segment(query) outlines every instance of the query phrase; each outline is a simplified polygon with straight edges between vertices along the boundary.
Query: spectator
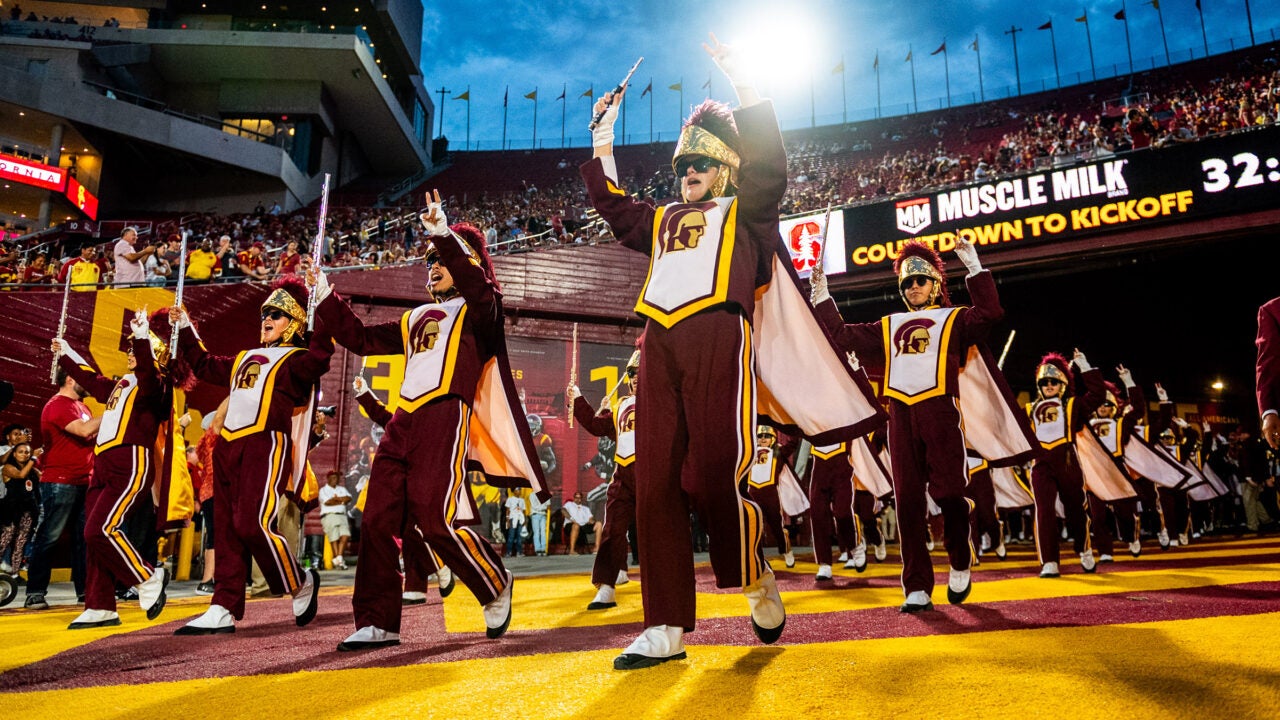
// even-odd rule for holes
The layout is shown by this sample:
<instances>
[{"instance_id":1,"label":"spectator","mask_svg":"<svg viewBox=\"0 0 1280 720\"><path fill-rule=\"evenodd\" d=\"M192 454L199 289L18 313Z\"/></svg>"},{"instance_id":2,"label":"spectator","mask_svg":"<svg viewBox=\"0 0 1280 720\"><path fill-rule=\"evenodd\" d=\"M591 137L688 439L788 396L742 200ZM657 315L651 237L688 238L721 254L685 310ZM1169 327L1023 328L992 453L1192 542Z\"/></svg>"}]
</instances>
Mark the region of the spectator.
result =
<instances>
[{"instance_id":1,"label":"spectator","mask_svg":"<svg viewBox=\"0 0 1280 720\"><path fill-rule=\"evenodd\" d=\"M241 272L238 270L237 255L232 246L231 236L223 234L219 239L219 243L215 253L218 259L216 267L222 269L217 277L226 278L236 278L241 276Z\"/></svg>"},{"instance_id":2,"label":"spectator","mask_svg":"<svg viewBox=\"0 0 1280 720\"><path fill-rule=\"evenodd\" d=\"M170 267L163 257L160 246L156 246L157 251L149 255L143 263L145 274L145 280L147 285L152 286L162 286L166 284L172 272Z\"/></svg>"},{"instance_id":3,"label":"spectator","mask_svg":"<svg viewBox=\"0 0 1280 720\"><path fill-rule=\"evenodd\" d=\"M58 283L66 283L69 276L73 291L94 291L101 275L101 271L96 261L97 248L92 245L86 245L81 248L79 257L67 261L62 267L57 277Z\"/></svg>"},{"instance_id":4,"label":"spectator","mask_svg":"<svg viewBox=\"0 0 1280 720\"><path fill-rule=\"evenodd\" d=\"M288 242L285 250L280 256L277 262L276 273L280 275L296 274L301 259L301 255L298 251L299 243L295 239Z\"/></svg>"},{"instance_id":5,"label":"spectator","mask_svg":"<svg viewBox=\"0 0 1280 720\"><path fill-rule=\"evenodd\" d=\"M39 471L35 466L42 450L33 451L29 442L21 442L14 446L4 459L0 472L5 490L0 500L0 571L9 572L20 570L25 563L25 550L39 512ZM11 562L2 559L11 556Z\"/></svg>"},{"instance_id":6,"label":"spectator","mask_svg":"<svg viewBox=\"0 0 1280 720\"><path fill-rule=\"evenodd\" d=\"M156 252L156 247L149 245L141 250L137 250L138 236L137 228L131 226L124 229L121 237L115 244L113 249L115 268L115 272L113 286L117 288L141 285L147 281L147 276L144 261Z\"/></svg>"},{"instance_id":7,"label":"spectator","mask_svg":"<svg viewBox=\"0 0 1280 720\"><path fill-rule=\"evenodd\" d=\"M340 476L337 470L330 470L326 477L326 485L319 490L320 515L325 535L331 547L334 567L340 569L347 569L344 555L351 533L347 515L347 505L352 501L352 496L340 482Z\"/></svg>"},{"instance_id":8,"label":"spectator","mask_svg":"<svg viewBox=\"0 0 1280 720\"><path fill-rule=\"evenodd\" d=\"M212 251L212 242L206 237L200 243L198 247L190 253L187 260L186 279L192 282L209 282L213 279L218 261L218 256Z\"/></svg>"},{"instance_id":9,"label":"spectator","mask_svg":"<svg viewBox=\"0 0 1280 720\"><path fill-rule=\"evenodd\" d=\"M550 499L543 501L539 500L536 494L531 494L529 498L530 510L529 520L535 556L546 556L547 550L548 512L550 505Z\"/></svg>"},{"instance_id":10,"label":"spectator","mask_svg":"<svg viewBox=\"0 0 1280 720\"><path fill-rule=\"evenodd\" d=\"M278 201L274 201L268 213L273 216L278 216L282 213L282 209Z\"/></svg>"},{"instance_id":11,"label":"spectator","mask_svg":"<svg viewBox=\"0 0 1280 720\"><path fill-rule=\"evenodd\" d=\"M248 278L255 280L264 280L270 276L270 272L262 258L264 247L262 242L254 242L248 250L242 251L238 254L238 266L241 273Z\"/></svg>"},{"instance_id":12,"label":"spectator","mask_svg":"<svg viewBox=\"0 0 1280 720\"><path fill-rule=\"evenodd\" d=\"M526 502L516 490L510 490L505 505L507 516L507 528L506 553L508 557L522 555L523 543L523 535L526 531Z\"/></svg>"},{"instance_id":13,"label":"spectator","mask_svg":"<svg viewBox=\"0 0 1280 720\"><path fill-rule=\"evenodd\" d=\"M85 572L84 517L86 492L94 459L94 441L102 417L94 417L82 400L88 393L69 375L59 368L56 378L59 390L46 404L41 415L42 435L49 444L40 485L41 520L35 536L25 602L27 608L41 610L49 608L45 598L50 580L53 549L64 530L71 523L71 562L72 578L77 596L83 596Z\"/></svg>"},{"instance_id":14,"label":"spectator","mask_svg":"<svg viewBox=\"0 0 1280 720\"><path fill-rule=\"evenodd\" d=\"M25 284L47 284L52 282L54 278L49 272L47 264L47 255L43 252L39 252L25 269L20 281Z\"/></svg>"},{"instance_id":15,"label":"spectator","mask_svg":"<svg viewBox=\"0 0 1280 720\"><path fill-rule=\"evenodd\" d=\"M562 509L563 516L571 523L568 555L577 555L577 542L582 528L592 525L593 518L589 508L583 504L583 496L581 492L575 492L572 501L565 503Z\"/></svg>"}]
</instances>

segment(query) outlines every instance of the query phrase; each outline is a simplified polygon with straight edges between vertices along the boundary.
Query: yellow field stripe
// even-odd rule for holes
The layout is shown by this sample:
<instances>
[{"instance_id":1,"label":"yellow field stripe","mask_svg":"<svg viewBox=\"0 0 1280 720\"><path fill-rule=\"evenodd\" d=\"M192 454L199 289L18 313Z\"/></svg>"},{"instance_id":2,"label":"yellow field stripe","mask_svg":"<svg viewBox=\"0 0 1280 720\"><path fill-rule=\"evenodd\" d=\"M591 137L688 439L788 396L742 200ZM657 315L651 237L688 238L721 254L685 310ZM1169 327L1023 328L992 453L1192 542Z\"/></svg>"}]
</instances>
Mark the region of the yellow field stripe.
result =
<instances>
[{"instance_id":1,"label":"yellow field stripe","mask_svg":"<svg viewBox=\"0 0 1280 720\"><path fill-rule=\"evenodd\" d=\"M689 658L644 671L617 672L610 665L618 649L472 660L431 665L427 676L419 665L223 678L26 693L20 696L24 713L79 717L138 717L180 705L187 720L261 717L263 707L291 708L298 697L316 697L343 687L342 703L309 708L306 716L383 720L388 717L596 717L625 703L628 717L739 718L771 717L844 718L928 715L989 718L1057 715L1078 718L1157 717L1171 714L1181 717L1256 717L1271 713L1276 699L1273 659L1280 653L1280 613L1243 617L1215 618L1079 628L1051 628L961 635L851 641L781 647L688 646ZM575 677L576 692L564 692L564 677ZM1071 648L1071 667L1063 669L1064 648ZM1059 698L1066 705L1045 705L1045 698ZM973 678L999 678L998 686Z\"/></svg>"}]
</instances>

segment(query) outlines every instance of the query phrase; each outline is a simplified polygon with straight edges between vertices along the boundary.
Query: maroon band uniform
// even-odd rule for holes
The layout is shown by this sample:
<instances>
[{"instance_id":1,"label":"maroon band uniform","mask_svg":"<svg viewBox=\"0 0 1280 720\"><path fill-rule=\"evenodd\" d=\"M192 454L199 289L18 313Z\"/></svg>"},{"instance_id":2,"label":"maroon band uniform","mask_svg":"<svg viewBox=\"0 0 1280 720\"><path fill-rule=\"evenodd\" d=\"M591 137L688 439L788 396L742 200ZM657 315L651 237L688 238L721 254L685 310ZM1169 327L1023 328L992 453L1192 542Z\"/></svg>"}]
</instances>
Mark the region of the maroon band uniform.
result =
<instances>
[{"instance_id":1,"label":"maroon band uniform","mask_svg":"<svg viewBox=\"0 0 1280 720\"><path fill-rule=\"evenodd\" d=\"M609 437L615 440L615 469L607 492L605 515L601 539L592 571L592 583L597 586L615 584L620 572L627 571L629 546L626 533L636 519L635 448L635 395L629 395L620 399L613 408L605 408L597 414L582 396L575 398L573 410L575 420L590 434L597 437Z\"/></svg>"}]
</instances>

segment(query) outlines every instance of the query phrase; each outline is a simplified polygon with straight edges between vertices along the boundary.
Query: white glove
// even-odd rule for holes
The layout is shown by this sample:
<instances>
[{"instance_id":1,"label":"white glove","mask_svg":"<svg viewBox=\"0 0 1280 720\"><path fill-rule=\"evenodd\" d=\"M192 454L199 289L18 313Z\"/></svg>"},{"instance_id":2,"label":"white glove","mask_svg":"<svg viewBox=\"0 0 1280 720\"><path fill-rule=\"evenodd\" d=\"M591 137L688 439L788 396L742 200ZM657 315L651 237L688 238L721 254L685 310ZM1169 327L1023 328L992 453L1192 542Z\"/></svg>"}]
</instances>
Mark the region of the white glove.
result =
<instances>
[{"instance_id":1,"label":"white glove","mask_svg":"<svg viewBox=\"0 0 1280 720\"><path fill-rule=\"evenodd\" d=\"M972 242L962 238L958 238L956 243L955 252L968 271L968 276L973 276L979 273L983 270L976 248Z\"/></svg>"},{"instance_id":2,"label":"white glove","mask_svg":"<svg viewBox=\"0 0 1280 720\"><path fill-rule=\"evenodd\" d=\"M315 297L316 305L325 300L332 293L333 289L327 278L327 275L323 269L314 268L308 274L308 279L313 281L312 292Z\"/></svg>"},{"instance_id":3,"label":"white glove","mask_svg":"<svg viewBox=\"0 0 1280 720\"><path fill-rule=\"evenodd\" d=\"M1189 427L1189 423L1184 419L1180 417L1174 417L1172 420L1173 424L1183 429Z\"/></svg>"},{"instance_id":4,"label":"white glove","mask_svg":"<svg viewBox=\"0 0 1280 720\"><path fill-rule=\"evenodd\" d=\"M1163 387L1158 384L1156 386L1158 402L1163 403L1169 402L1169 397L1167 391L1165 391Z\"/></svg>"},{"instance_id":5,"label":"white glove","mask_svg":"<svg viewBox=\"0 0 1280 720\"><path fill-rule=\"evenodd\" d=\"M734 87L748 87L754 84L746 67L743 57L731 46L720 43L713 33L709 36L713 45L704 44L704 48L711 57L713 61Z\"/></svg>"},{"instance_id":6,"label":"white glove","mask_svg":"<svg viewBox=\"0 0 1280 720\"><path fill-rule=\"evenodd\" d=\"M371 392L363 376L356 376L352 386L357 396L366 392Z\"/></svg>"},{"instance_id":7,"label":"white glove","mask_svg":"<svg viewBox=\"0 0 1280 720\"><path fill-rule=\"evenodd\" d=\"M598 114L603 104L608 106L603 115L592 131L592 141L593 147L600 147L612 145L615 139L614 126L619 113L619 105L612 93L607 93L605 97L596 103L594 112Z\"/></svg>"},{"instance_id":8,"label":"white glove","mask_svg":"<svg viewBox=\"0 0 1280 720\"><path fill-rule=\"evenodd\" d=\"M61 339L55 337L51 341L51 351L55 357L59 357L65 353L65 345Z\"/></svg>"},{"instance_id":9,"label":"white glove","mask_svg":"<svg viewBox=\"0 0 1280 720\"><path fill-rule=\"evenodd\" d=\"M572 406L576 399L581 396L580 388L575 384L571 384L566 389L566 399L568 404Z\"/></svg>"},{"instance_id":10,"label":"white glove","mask_svg":"<svg viewBox=\"0 0 1280 720\"><path fill-rule=\"evenodd\" d=\"M830 298L826 277L820 260L815 266L811 272L810 279L811 290L810 295L811 304L816 305Z\"/></svg>"},{"instance_id":11,"label":"white glove","mask_svg":"<svg viewBox=\"0 0 1280 720\"><path fill-rule=\"evenodd\" d=\"M1092 368L1084 354L1078 349L1078 348L1075 349L1072 362L1078 367L1081 372L1089 372Z\"/></svg>"},{"instance_id":12,"label":"white glove","mask_svg":"<svg viewBox=\"0 0 1280 720\"><path fill-rule=\"evenodd\" d=\"M1126 388L1131 388L1135 386L1132 376L1131 371L1130 371L1122 365L1118 365L1117 370L1119 377Z\"/></svg>"},{"instance_id":13,"label":"white glove","mask_svg":"<svg viewBox=\"0 0 1280 720\"><path fill-rule=\"evenodd\" d=\"M134 315L130 322L132 333L134 338L140 340L145 340L149 338L149 319L144 311L135 311Z\"/></svg>"},{"instance_id":14,"label":"white glove","mask_svg":"<svg viewBox=\"0 0 1280 720\"><path fill-rule=\"evenodd\" d=\"M448 220L443 210L439 193L437 189L432 197L432 193L427 195L427 210L419 216L427 233L432 236L444 236L450 233Z\"/></svg>"}]
</instances>

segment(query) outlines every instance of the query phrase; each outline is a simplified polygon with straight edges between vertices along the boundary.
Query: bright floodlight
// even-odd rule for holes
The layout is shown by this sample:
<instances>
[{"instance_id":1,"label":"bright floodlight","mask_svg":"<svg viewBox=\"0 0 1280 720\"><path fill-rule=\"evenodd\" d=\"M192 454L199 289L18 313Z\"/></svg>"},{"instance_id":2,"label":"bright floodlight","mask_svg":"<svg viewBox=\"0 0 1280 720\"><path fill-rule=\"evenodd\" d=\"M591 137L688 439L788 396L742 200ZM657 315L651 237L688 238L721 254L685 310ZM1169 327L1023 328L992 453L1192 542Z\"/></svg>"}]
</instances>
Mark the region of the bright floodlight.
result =
<instances>
[{"instance_id":1,"label":"bright floodlight","mask_svg":"<svg viewBox=\"0 0 1280 720\"><path fill-rule=\"evenodd\" d=\"M807 84L816 67L820 49L824 44L822 26L815 22L800 10L779 3L751 14L745 21L740 33L730 38L720 38L725 42L740 47L748 68L756 80L763 86L784 87L788 84Z\"/></svg>"},{"instance_id":2,"label":"bright floodlight","mask_svg":"<svg viewBox=\"0 0 1280 720\"><path fill-rule=\"evenodd\" d=\"M1213 390L1220 391L1224 389L1225 385L1222 380L1218 380L1213 382L1211 386Z\"/></svg>"}]
</instances>

